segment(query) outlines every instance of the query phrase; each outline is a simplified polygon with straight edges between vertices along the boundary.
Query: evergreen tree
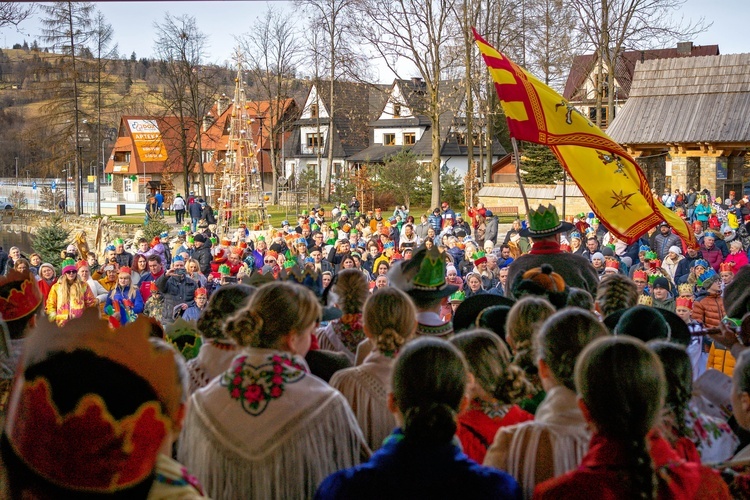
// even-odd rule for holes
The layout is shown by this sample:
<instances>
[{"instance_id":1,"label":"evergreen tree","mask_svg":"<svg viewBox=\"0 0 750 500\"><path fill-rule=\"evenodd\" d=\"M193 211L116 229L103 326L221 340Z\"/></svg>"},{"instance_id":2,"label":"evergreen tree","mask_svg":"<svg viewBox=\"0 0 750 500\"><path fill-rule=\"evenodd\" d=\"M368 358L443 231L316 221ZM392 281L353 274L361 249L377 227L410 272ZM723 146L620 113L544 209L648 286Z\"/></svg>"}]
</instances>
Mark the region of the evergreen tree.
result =
<instances>
[{"instance_id":1,"label":"evergreen tree","mask_svg":"<svg viewBox=\"0 0 750 500\"><path fill-rule=\"evenodd\" d=\"M144 238L150 241L156 236L160 235L164 232L168 232L171 230L171 226L165 222L164 217L159 211L153 211L155 212L148 211L148 222L143 224Z\"/></svg>"},{"instance_id":2,"label":"evergreen tree","mask_svg":"<svg viewBox=\"0 0 750 500\"><path fill-rule=\"evenodd\" d=\"M562 180L564 175L562 167L554 154L548 146L532 143L524 143L524 149L521 155L521 160L522 178L523 182L531 184L554 184L558 181Z\"/></svg>"},{"instance_id":3,"label":"evergreen tree","mask_svg":"<svg viewBox=\"0 0 750 500\"><path fill-rule=\"evenodd\" d=\"M40 227L35 236L32 246L33 250L41 255L43 262L50 263L58 269L62 261L61 252L65 250L70 241L70 235L69 231L63 227L63 220L61 216L55 216L50 221L48 225Z\"/></svg>"}]
</instances>

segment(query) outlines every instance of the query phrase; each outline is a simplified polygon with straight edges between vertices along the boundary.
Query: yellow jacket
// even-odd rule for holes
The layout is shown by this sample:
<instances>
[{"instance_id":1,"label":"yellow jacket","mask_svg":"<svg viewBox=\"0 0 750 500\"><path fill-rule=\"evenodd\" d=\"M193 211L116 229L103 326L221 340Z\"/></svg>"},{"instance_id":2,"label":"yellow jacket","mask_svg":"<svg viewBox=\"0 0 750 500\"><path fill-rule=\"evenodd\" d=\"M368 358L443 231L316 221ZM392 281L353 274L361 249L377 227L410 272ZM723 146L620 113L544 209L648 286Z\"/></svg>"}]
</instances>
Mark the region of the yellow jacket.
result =
<instances>
[{"instance_id":1,"label":"yellow jacket","mask_svg":"<svg viewBox=\"0 0 750 500\"><path fill-rule=\"evenodd\" d=\"M735 359L728 349L721 347L717 347L716 343L713 343L710 349L708 356L707 369L716 369L726 374L731 377L736 363Z\"/></svg>"}]
</instances>

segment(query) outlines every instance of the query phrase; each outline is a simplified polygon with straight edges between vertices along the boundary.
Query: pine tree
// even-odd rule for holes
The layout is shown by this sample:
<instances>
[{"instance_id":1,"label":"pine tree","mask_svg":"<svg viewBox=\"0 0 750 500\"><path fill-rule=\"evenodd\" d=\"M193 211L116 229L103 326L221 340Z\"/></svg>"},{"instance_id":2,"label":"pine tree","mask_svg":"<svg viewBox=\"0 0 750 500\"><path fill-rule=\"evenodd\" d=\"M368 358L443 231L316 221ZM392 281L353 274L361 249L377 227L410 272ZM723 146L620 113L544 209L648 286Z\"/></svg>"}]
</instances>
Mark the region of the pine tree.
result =
<instances>
[{"instance_id":1,"label":"pine tree","mask_svg":"<svg viewBox=\"0 0 750 500\"><path fill-rule=\"evenodd\" d=\"M70 232L63 227L63 220L61 216L55 216L50 221L48 225L40 227L35 236L32 246L33 250L41 255L43 262L50 263L58 269L62 261L61 252L65 250L70 241Z\"/></svg>"},{"instance_id":2,"label":"pine tree","mask_svg":"<svg viewBox=\"0 0 750 500\"><path fill-rule=\"evenodd\" d=\"M172 229L170 225L164 221L164 216L158 211L153 212L149 211L148 214L148 223L143 224L144 238L150 241L156 236L160 235L164 232L168 232Z\"/></svg>"},{"instance_id":3,"label":"pine tree","mask_svg":"<svg viewBox=\"0 0 750 500\"><path fill-rule=\"evenodd\" d=\"M531 184L553 184L563 179L563 169L554 154L548 146L532 143L524 143L524 149L521 158L522 178L523 182Z\"/></svg>"}]
</instances>

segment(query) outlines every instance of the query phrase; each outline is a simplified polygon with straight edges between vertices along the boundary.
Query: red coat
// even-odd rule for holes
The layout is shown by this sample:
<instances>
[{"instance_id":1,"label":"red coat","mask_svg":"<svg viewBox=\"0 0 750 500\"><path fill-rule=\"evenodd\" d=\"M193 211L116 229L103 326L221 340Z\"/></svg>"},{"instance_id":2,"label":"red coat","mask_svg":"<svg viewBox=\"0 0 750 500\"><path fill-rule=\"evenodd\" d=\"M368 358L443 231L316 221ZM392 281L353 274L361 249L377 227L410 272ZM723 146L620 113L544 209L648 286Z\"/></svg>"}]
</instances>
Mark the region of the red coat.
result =
<instances>
[{"instance_id":1,"label":"red coat","mask_svg":"<svg viewBox=\"0 0 750 500\"><path fill-rule=\"evenodd\" d=\"M493 442L495 435L500 428L513 425L534 419L534 416L515 405L501 418L491 418L482 411L477 403L473 402L471 407L460 415L458 419L457 436L461 442L464 453L470 458L480 464L484 463L484 458L488 448Z\"/></svg>"},{"instance_id":2,"label":"red coat","mask_svg":"<svg viewBox=\"0 0 750 500\"><path fill-rule=\"evenodd\" d=\"M608 438L596 433L592 438L589 450L578 469L539 484L535 489L533 499L569 499L628 500L634 497L628 487L630 462L626 444ZM722 500L730 498L727 485L715 471L698 463L688 462L678 456L665 439L655 431L649 436L650 454L657 470L658 486L658 498L663 500L700 499Z\"/></svg>"},{"instance_id":3,"label":"red coat","mask_svg":"<svg viewBox=\"0 0 750 500\"><path fill-rule=\"evenodd\" d=\"M57 280L53 280L52 284L48 284L44 279L40 279L37 283L40 290L43 296L43 300L42 304L46 304L47 299L49 295L51 289Z\"/></svg>"}]
</instances>

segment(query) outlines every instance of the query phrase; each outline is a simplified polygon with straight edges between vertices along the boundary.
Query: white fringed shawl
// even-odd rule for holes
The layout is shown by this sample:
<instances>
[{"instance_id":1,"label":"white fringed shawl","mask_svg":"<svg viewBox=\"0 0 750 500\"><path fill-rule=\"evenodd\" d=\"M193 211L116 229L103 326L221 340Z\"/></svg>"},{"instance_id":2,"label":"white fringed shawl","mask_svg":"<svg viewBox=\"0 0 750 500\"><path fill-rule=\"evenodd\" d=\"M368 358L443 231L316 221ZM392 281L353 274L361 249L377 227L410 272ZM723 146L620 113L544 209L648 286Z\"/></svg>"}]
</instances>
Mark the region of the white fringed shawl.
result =
<instances>
[{"instance_id":1,"label":"white fringed shawl","mask_svg":"<svg viewBox=\"0 0 750 500\"><path fill-rule=\"evenodd\" d=\"M395 420L387 407L387 395L390 385L390 381L395 359L382 355L379 351L374 351L367 356L362 365L336 372L330 380L330 385L334 388L339 390L349 403L370 448L374 451L381 447L384 440L393 430L396 426Z\"/></svg>"},{"instance_id":2,"label":"white fringed shawl","mask_svg":"<svg viewBox=\"0 0 750 500\"><path fill-rule=\"evenodd\" d=\"M189 393L191 394L197 390L207 385L212 380L226 371L230 367L232 360L240 351L240 347L233 343L225 340L220 341L215 340L206 340L201 347L197 357L188 361L187 366L189 378Z\"/></svg>"},{"instance_id":3,"label":"white fringed shawl","mask_svg":"<svg viewBox=\"0 0 750 500\"><path fill-rule=\"evenodd\" d=\"M242 395L250 384L267 382L274 373L281 375L272 361L280 356L290 361L290 354L264 349L246 349L233 361L231 369L192 395L178 451L178 458L200 481L209 497L220 499L294 499L311 497L322 480L332 472L359 464L361 456L367 457L369 453L355 418L344 398L323 381L301 369L306 367L302 358L293 357L294 366L285 363L283 367L283 392L277 397L269 397L267 407L262 404L254 409L244 397L232 399L232 384L242 380ZM237 366L245 368L243 377L237 378Z\"/></svg>"},{"instance_id":4,"label":"white fringed shawl","mask_svg":"<svg viewBox=\"0 0 750 500\"><path fill-rule=\"evenodd\" d=\"M542 481L549 478L536 478L536 465L539 460L548 463L553 471L552 477L556 477L576 468L588 450L591 435L587 429L585 420L576 402L576 393L563 386L556 386L549 390L535 415L535 420L500 429L488 451L484 461L484 465L503 469L516 479L521 487L524 498L532 498L534 487ZM540 456L539 445L542 436L548 438L553 456ZM504 452L506 457L505 463L499 458ZM503 450L499 449L508 446Z\"/></svg>"}]
</instances>

